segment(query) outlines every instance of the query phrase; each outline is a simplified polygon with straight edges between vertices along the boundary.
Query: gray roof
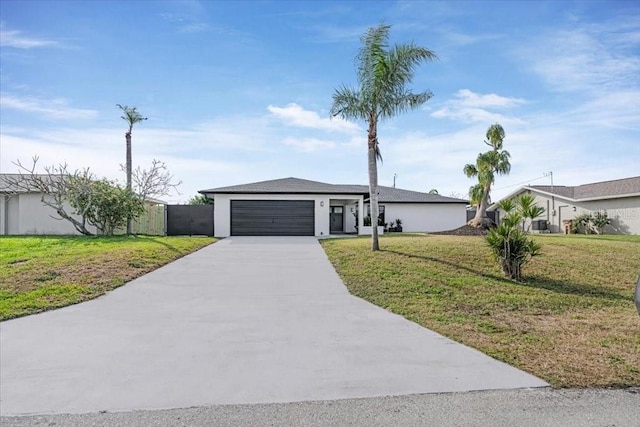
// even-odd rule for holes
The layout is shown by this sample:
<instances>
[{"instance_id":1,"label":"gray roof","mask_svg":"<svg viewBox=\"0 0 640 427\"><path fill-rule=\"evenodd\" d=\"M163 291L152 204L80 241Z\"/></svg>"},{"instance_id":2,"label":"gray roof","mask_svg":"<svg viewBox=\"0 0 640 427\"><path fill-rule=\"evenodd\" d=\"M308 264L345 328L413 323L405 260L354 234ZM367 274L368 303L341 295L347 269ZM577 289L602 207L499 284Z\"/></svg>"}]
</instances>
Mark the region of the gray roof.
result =
<instances>
[{"instance_id":1,"label":"gray roof","mask_svg":"<svg viewBox=\"0 0 640 427\"><path fill-rule=\"evenodd\" d=\"M337 185L302 179L291 177L231 186L208 189L198 191L202 193L244 194L252 193L275 194L356 194L358 195L368 193L368 191L363 191L361 186Z\"/></svg>"},{"instance_id":2,"label":"gray roof","mask_svg":"<svg viewBox=\"0 0 640 427\"><path fill-rule=\"evenodd\" d=\"M34 177L44 182L54 182L51 180L60 180L60 175L36 174L32 177L31 174L24 174L0 174L0 193L11 194L33 192L37 192L41 191L33 184L32 178Z\"/></svg>"},{"instance_id":3,"label":"gray roof","mask_svg":"<svg viewBox=\"0 0 640 427\"><path fill-rule=\"evenodd\" d=\"M382 186L378 186L378 195L380 203L454 203L469 204L468 200L460 199L433 194ZM366 189L368 196L368 186L364 186Z\"/></svg>"},{"instance_id":4,"label":"gray roof","mask_svg":"<svg viewBox=\"0 0 640 427\"><path fill-rule=\"evenodd\" d=\"M199 193L244 194L347 194L368 196L370 187L363 185L347 185L331 184L290 177L285 178L258 182L238 185L200 190ZM458 199L437 195L399 189L390 187L378 186L379 202L386 203L468 203L467 200Z\"/></svg>"},{"instance_id":5,"label":"gray roof","mask_svg":"<svg viewBox=\"0 0 640 427\"><path fill-rule=\"evenodd\" d=\"M620 196L634 194L640 194L640 176L627 178L593 183L576 186L530 186L531 189L542 191L575 200L591 199L598 198L613 198Z\"/></svg>"}]
</instances>

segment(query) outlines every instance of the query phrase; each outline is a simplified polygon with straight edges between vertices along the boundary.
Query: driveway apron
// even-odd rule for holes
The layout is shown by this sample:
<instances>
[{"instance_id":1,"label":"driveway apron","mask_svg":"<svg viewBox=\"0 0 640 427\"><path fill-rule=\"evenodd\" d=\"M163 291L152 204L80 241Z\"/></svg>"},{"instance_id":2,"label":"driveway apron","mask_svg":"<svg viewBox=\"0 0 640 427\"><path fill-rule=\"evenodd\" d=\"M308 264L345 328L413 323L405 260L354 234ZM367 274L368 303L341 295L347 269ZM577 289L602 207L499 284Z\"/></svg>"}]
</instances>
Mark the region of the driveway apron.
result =
<instances>
[{"instance_id":1,"label":"driveway apron","mask_svg":"<svg viewBox=\"0 0 640 427\"><path fill-rule=\"evenodd\" d=\"M548 386L544 381L450 340L349 294L315 237L235 237L224 239L133 281L98 299L57 310L0 323L0 415L88 412L172 408L220 404L283 402Z\"/></svg>"}]
</instances>

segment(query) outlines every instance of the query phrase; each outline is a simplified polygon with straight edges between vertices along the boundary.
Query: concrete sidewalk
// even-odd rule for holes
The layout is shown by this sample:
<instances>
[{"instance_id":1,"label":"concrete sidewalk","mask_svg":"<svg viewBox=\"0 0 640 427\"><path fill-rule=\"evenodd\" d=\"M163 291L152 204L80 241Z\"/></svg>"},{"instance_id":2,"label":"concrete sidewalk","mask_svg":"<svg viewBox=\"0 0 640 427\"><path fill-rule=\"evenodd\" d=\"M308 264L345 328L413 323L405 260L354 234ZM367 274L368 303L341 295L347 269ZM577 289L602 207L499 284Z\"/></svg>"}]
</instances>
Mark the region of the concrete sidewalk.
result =
<instances>
[{"instance_id":1,"label":"concrete sidewalk","mask_svg":"<svg viewBox=\"0 0 640 427\"><path fill-rule=\"evenodd\" d=\"M291 402L477 390L545 387L545 382L423 328L349 294L315 238L227 238L142 277L96 300L42 314L0 323L0 415L72 413L172 408L229 404Z\"/></svg>"}]
</instances>

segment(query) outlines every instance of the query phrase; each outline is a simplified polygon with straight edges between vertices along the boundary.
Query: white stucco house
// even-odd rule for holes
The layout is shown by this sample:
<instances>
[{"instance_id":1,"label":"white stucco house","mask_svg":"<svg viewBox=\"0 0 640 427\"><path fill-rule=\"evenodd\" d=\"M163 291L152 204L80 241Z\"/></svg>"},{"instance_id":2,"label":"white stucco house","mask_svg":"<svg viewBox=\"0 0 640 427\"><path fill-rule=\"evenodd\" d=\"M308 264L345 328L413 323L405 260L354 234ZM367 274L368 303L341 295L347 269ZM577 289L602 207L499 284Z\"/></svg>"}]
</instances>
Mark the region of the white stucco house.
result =
<instances>
[{"instance_id":1,"label":"white stucco house","mask_svg":"<svg viewBox=\"0 0 640 427\"><path fill-rule=\"evenodd\" d=\"M214 202L214 233L216 237L248 235L294 235L323 236L346 233L369 234L369 230L364 225L364 218L369 214L368 185L338 185L290 177L286 178L203 190L198 191ZM384 222L389 223L401 218L404 232L430 232L450 230L464 225L468 201L432 194L379 186L379 203Z\"/></svg>"},{"instance_id":2,"label":"white stucco house","mask_svg":"<svg viewBox=\"0 0 640 427\"><path fill-rule=\"evenodd\" d=\"M612 224L603 231L608 234L640 234L640 176L622 179L599 182L575 186L524 186L506 196L502 199L515 199L525 192L534 196L537 205L543 207L546 211L535 221L543 221L547 225L547 230L553 233L564 233L567 222L584 213L607 212ZM504 215L495 203L488 210L498 210L500 218Z\"/></svg>"}]
</instances>

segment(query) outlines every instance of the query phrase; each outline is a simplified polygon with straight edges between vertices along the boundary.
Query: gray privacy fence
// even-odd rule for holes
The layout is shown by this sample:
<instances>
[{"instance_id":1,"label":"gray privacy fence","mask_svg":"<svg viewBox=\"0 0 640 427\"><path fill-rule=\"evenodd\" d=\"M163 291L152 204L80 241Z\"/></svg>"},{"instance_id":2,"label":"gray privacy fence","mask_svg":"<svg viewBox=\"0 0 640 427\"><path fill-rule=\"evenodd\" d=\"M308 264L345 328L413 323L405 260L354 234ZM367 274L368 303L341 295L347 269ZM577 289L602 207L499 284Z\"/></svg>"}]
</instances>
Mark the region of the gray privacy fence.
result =
<instances>
[{"instance_id":1,"label":"gray privacy fence","mask_svg":"<svg viewBox=\"0 0 640 427\"><path fill-rule=\"evenodd\" d=\"M499 215L498 211L486 211L487 215L493 222L497 224L499 220ZM466 213L467 222L474 218L476 214L476 210L474 209L472 210L467 210Z\"/></svg>"},{"instance_id":2,"label":"gray privacy fence","mask_svg":"<svg viewBox=\"0 0 640 427\"><path fill-rule=\"evenodd\" d=\"M166 233L168 236L189 235L199 235L214 236L214 205L166 205Z\"/></svg>"}]
</instances>

